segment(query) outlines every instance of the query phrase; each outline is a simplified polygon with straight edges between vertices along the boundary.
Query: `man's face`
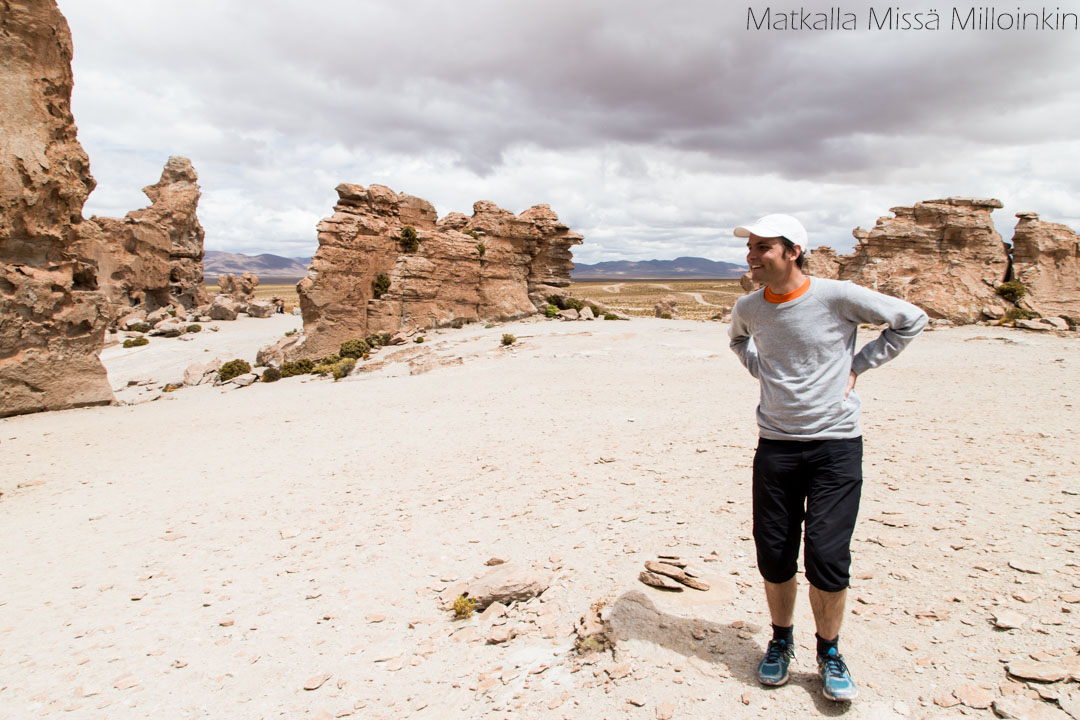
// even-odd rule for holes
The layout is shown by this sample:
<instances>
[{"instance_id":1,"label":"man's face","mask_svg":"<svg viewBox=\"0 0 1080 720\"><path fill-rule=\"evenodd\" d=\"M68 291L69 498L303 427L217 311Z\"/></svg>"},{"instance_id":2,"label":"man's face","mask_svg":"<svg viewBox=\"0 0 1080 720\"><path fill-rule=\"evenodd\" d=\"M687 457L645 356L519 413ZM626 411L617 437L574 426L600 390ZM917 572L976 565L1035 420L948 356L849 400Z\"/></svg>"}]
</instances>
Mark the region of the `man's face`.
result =
<instances>
[{"instance_id":1,"label":"man's face","mask_svg":"<svg viewBox=\"0 0 1080 720\"><path fill-rule=\"evenodd\" d=\"M787 252L780 237L767 238L751 235L747 243L747 262L750 267L751 278L756 282L768 285L784 279L796 264L796 252Z\"/></svg>"}]
</instances>

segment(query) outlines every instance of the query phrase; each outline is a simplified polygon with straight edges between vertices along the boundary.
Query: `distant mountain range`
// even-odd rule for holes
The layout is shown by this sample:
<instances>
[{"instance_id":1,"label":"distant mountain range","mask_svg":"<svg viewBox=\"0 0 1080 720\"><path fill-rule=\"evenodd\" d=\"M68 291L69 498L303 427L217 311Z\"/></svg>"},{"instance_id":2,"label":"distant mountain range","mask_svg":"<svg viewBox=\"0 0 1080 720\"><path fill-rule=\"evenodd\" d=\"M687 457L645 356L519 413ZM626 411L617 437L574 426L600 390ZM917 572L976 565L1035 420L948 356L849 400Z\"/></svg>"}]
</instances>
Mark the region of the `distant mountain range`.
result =
<instances>
[{"instance_id":1,"label":"distant mountain range","mask_svg":"<svg viewBox=\"0 0 1080 720\"><path fill-rule=\"evenodd\" d=\"M299 279L306 275L311 258L300 257L290 258L269 254L262 254L255 256L249 256L242 254L207 250L203 262L204 275L210 283L215 282L218 276L225 274L238 275L248 271L262 280L270 278Z\"/></svg>"},{"instance_id":2,"label":"distant mountain range","mask_svg":"<svg viewBox=\"0 0 1080 720\"><path fill-rule=\"evenodd\" d=\"M570 277L576 281L617 279L738 279L748 270L747 266L695 257L680 257L672 260L626 261L611 261L592 264L576 263Z\"/></svg>"},{"instance_id":3,"label":"distant mountain range","mask_svg":"<svg viewBox=\"0 0 1080 720\"><path fill-rule=\"evenodd\" d=\"M746 266L694 257L682 257L672 260L624 261L611 261L592 264L576 263L570 277L577 281L616 279L737 279L747 270ZM203 261L204 275L211 284L219 275L249 272L264 280L271 279L296 280L306 275L311 257L290 258L269 254L250 256L242 254L207 250Z\"/></svg>"}]
</instances>

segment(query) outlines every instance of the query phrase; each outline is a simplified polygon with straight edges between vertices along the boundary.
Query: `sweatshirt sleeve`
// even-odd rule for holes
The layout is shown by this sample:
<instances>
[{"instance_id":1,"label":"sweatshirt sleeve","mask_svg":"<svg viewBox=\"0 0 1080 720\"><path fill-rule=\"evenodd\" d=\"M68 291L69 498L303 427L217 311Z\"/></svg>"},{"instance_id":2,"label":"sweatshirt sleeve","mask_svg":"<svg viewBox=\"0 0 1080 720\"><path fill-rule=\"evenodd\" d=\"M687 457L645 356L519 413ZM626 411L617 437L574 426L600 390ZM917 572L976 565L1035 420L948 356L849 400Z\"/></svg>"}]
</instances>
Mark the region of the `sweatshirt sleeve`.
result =
<instances>
[{"instance_id":1,"label":"sweatshirt sleeve","mask_svg":"<svg viewBox=\"0 0 1080 720\"><path fill-rule=\"evenodd\" d=\"M867 288L848 282L844 297L845 311L851 321L862 323L888 325L877 338L865 344L853 359L852 370L857 376L868 370L879 366L895 357L924 329L928 319L926 313L911 303L873 291Z\"/></svg>"},{"instance_id":2,"label":"sweatshirt sleeve","mask_svg":"<svg viewBox=\"0 0 1080 720\"><path fill-rule=\"evenodd\" d=\"M759 378L758 355L743 313L740 312L739 305L737 301L731 315L731 326L729 330L730 341L729 346L738 356L740 360L754 378Z\"/></svg>"}]
</instances>

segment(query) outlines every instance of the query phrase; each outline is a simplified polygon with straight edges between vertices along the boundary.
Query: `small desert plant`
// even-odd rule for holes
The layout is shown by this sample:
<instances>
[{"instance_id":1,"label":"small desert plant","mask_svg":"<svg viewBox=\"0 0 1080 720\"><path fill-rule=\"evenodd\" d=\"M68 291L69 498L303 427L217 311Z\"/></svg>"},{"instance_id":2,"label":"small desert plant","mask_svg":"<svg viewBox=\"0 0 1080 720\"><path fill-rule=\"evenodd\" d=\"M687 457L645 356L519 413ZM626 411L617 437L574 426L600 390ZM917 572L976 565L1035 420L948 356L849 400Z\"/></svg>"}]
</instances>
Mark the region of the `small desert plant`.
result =
<instances>
[{"instance_id":1,"label":"small desert plant","mask_svg":"<svg viewBox=\"0 0 1080 720\"><path fill-rule=\"evenodd\" d=\"M575 310L580 311L584 308L584 303L580 300L576 298L570 297L565 298L565 304L567 308L571 308Z\"/></svg>"},{"instance_id":2,"label":"small desert plant","mask_svg":"<svg viewBox=\"0 0 1080 720\"><path fill-rule=\"evenodd\" d=\"M1016 302L1023 298L1026 294L1026 288L1021 282L1014 280L1004 282L995 289L998 295L1011 302Z\"/></svg>"},{"instance_id":3,"label":"small desert plant","mask_svg":"<svg viewBox=\"0 0 1080 720\"><path fill-rule=\"evenodd\" d=\"M222 382L225 382L241 375L246 374L251 372L251 365L247 362L241 359L235 359L223 364L219 371L219 376Z\"/></svg>"},{"instance_id":4,"label":"small desert plant","mask_svg":"<svg viewBox=\"0 0 1080 720\"><path fill-rule=\"evenodd\" d=\"M273 367L269 367L263 371L261 378L262 382L275 382L279 380L283 377L283 371Z\"/></svg>"},{"instance_id":5,"label":"small desert plant","mask_svg":"<svg viewBox=\"0 0 1080 720\"><path fill-rule=\"evenodd\" d=\"M138 323L129 327L129 330L142 333L148 332L151 328L149 324L145 323Z\"/></svg>"},{"instance_id":6,"label":"small desert plant","mask_svg":"<svg viewBox=\"0 0 1080 720\"><path fill-rule=\"evenodd\" d=\"M601 317L603 314L603 312L599 306L595 304L591 303L586 303L586 305L591 311L594 317Z\"/></svg>"},{"instance_id":7,"label":"small desert plant","mask_svg":"<svg viewBox=\"0 0 1080 720\"><path fill-rule=\"evenodd\" d=\"M614 313L610 312L606 312L602 315L604 320L618 320L618 316Z\"/></svg>"},{"instance_id":8,"label":"small desert plant","mask_svg":"<svg viewBox=\"0 0 1080 720\"><path fill-rule=\"evenodd\" d=\"M477 242L476 247L478 254L479 258L483 259L486 252L486 244L482 242Z\"/></svg>"},{"instance_id":9,"label":"small desert plant","mask_svg":"<svg viewBox=\"0 0 1080 720\"><path fill-rule=\"evenodd\" d=\"M475 239L479 239L479 233L475 229L467 228L461 231L462 233L471 237Z\"/></svg>"},{"instance_id":10,"label":"small desert plant","mask_svg":"<svg viewBox=\"0 0 1080 720\"><path fill-rule=\"evenodd\" d=\"M341 344L339 352L340 357L345 358L351 358L355 359L363 356L369 352L370 348L369 344L363 339L356 338L348 340Z\"/></svg>"},{"instance_id":11,"label":"small desert plant","mask_svg":"<svg viewBox=\"0 0 1080 720\"><path fill-rule=\"evenodd\" d=\"M412 226L406 225L401 230L399 239L403 247L406 252L415 252L419 246L419 241L416 229Z\"/></svg>"},{"instance_id":12,"label":"small desert plant","mask_svg":"<svg viewBox=\"0 0 1080 720\"><path fill-rule=\"evenodd\" d=\"M308 359L299 359L301 360L285 362L282 367L281 372L282 377L290 377L300 375L308 374L312 372L315 366L312 360Z\"/></svg>"},{"instance_id":13,"label":"small desert plant","mask_svg":"<svg viewBox=\"0 0 1080 720\"><path fill-rule=\"evenodd\" d=\"M505 333L502 335L501 344L503 346L509 346L515 343L517 339L513 334Z\"/></svg>"},{"instance_id":14,"label":"small desert plant","mask_svg":"<svg viewBox=\"0 0 1080 720\"><path fill-rule=\"evenodd\" d=\"M1026 319L1033 319L1038 316L1031 312L1021 308L1009 308L1006 312L1001 322L1014 322L1017 320Z\"/></svg>"},{"instance_id":15,"label":"small desert plant","mask_svg":"<svg viewBox=\"0 0 1080 720\"><path fill-rule=\"evenodd\" d=\"M424 337L422 336L418 336L414 339L414 343L420 344L424 342Z\"/></svg>"},{"instance_id":16,"label":"small desert plant","mask_svg":"<svg viewBox=\"0 0 1080 720\"><path fill-rule=\"evenodd\" d=\"M123 344L123 348L129 348L143 346L149 344L149 340L145 337L139 336L141 337L130 338L125 340Z\"/></svg>"},{"instance_id":17,"label":"small desert plant","mask_svg":"<svg viewBox=\"0 0 1080 720\"><path fill-rule=\"evenodd\" d=\"M552 304L548 304L545 308L545 317L550 318L554 318L558 316L559 311L558 307Z\"/></svg>"},{"instance_id":18,"label":"small desert plant","mask_svg":"<svg viewBox=\"0 0 1080 720\"><path fill-rule=\"evenodd\" d=\"M298 332L298 329L294 328L287 331L283 334L287 337L294 335Z\"/></svg>"},{"instance_id":19,"label":"small desert plant","mask_svg":"<svg viewBox=\"0 0 1080 720\"><path fill-rule=\"evenodd\" d=\"M390 277L384 273L379 273L372 282L372 287L373 295L377 300L389 290L391 283Z\"/></svg>"},{"instance_id":20,"label":"small desert plant","mask_svg":"<svg viewBox=\"0 0 1080 720\"><path fill-rule=\"evenodd\" d=\"M331 373L335 381L339 380L349 375L355 367L356 361L354 358L344 358L332 366Z\"/></svg>"},{"instance_id":21,"label":"small desert plant","mask_svg":"<svg viewBox=\"0 0 1080 720\"><path fill-rule=\"evenodd\" d=\"M316 362L317 365L333 365L339 362L342 358L338 354L333 354L324 357Z\"/></svg>"},{"instance_id":22,"label":"small desert plant","mask_svg":"<svg viewBox=\"0 0 1080 720\"><path fill-rule=\"evenodd\" d=\"M187 326L186 331L188 333L199 333L202 329L201 325L197 324L192 324Z\"/></svg>"},{"instance_id":23,"label":"small desert plant","mask_svg":"<svg viewBox=\"0 0 1080 720\"><path fill-rule=\"evenodd\" d=\"M459 329L463 328L466 323L465 318L459 318L454 319L450 324L451 327L455 329Z\"/></svg>"},{"instance_id":24,"label":"small desert plant","mask_svg":"<svg viewBox=\"0 0 1080 720\"><path fill-rule=\"evenodd\" d=\"M666 319L668 320L672 319L672 314L669 312L662 312L659 317L662 319Z\"/></svg>"},{"instance_id":25,"label":"small desert plant","mask_svg":"<svg viewBox=\"0 0 1080 720\"><path fill-rule=\"evenodd\" d=\"M472 616L477 604L475 599L468 597L464 593L455 599L452 607L455 619L466 619Z\"/></svg>"}]
</instances>

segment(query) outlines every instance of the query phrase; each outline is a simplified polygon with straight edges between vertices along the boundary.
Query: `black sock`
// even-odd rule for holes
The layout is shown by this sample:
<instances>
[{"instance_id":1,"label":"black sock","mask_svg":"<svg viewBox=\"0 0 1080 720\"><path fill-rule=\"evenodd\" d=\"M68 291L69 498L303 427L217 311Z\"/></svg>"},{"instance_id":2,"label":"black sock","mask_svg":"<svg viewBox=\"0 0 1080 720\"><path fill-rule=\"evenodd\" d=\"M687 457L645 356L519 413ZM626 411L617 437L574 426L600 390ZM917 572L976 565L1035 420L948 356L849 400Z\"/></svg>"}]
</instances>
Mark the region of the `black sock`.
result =
<instances>
[{"instance_id":1,"label":"black sock","mask_svg":"<svg viewBox=\"0 0 1080 720\"><path fill-rule=\"evenodd\" d=\"M782 627L772 623L773 633L773 640L781 640L792 646L793 644L793 626Z\"/></svg>"},{"instance_id":2,"label":"black sock","mask_svg":"<svg viewBox=\"0 0 1080 720\"><path fill-rule=\"evenodd\" d=\"M829 642L825 640L815 633L815 635L817 642L817 655L822 656L826 655L830 649L834 649L838 652L838 636Z\"/></svg>"}]
</instances>

